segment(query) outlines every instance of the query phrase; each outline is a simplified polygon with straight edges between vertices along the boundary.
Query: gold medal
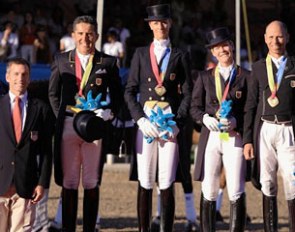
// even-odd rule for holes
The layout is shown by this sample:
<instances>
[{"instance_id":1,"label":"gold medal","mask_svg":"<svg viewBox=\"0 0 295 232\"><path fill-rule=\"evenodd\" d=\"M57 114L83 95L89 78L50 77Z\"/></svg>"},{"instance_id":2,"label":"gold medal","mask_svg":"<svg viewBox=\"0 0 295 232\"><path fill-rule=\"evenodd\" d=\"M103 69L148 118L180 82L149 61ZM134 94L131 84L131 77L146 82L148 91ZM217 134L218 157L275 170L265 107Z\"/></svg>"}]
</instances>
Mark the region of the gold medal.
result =
<instances>
[{"instance_id":1,"label":"gold medal","mask_svg":"<svg viewBox=\"0 0 295 232\"><path fill-rule=\"evenodd\" d=\"M158 96L163 96L166 92L166 90L164 86L159 86L159 85L155 87L155 91Z\"/></svg>"},{"instance_id":2,"label":"gold medal","mask_svg":"<svg viewBox=\"0 0 295 232\"><path fill-rule=\"evenodd\" d=\"M279 100L278 99L275 95L274 97L269 97L267 100L270 106L273 107L277 106L279 104Z\"/></svg>"}]
</instances>

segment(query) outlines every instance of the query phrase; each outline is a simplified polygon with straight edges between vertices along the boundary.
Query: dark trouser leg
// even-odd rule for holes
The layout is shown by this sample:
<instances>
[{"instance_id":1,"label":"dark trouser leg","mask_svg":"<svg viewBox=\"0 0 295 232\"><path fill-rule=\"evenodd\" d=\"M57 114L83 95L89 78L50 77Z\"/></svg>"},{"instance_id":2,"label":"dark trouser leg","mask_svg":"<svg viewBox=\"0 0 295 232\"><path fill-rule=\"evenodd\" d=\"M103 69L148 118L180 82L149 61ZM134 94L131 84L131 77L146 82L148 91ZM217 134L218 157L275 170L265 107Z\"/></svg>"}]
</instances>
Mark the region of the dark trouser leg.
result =
<instances>
[{"instance_id":1,"label":"dark trouser leg","mask_svg":"<svg viewBox=\"0 0 295 232\"><path fill-rule=\"evenodd\" d=\"M83 231L86 232L93 232L95 229L96 220L98 208L99 196L99 191L98 187L96 187L92 189L84 189L83 208Z\"/></svg>"},{"instance_id":2,"label":"dark trouser leg","mask_svg":"<svg viewBox=\"0 0 295 232\"><path fill-rule=\"evenodd\" d=\"M75 232L76 226L77 213L78 197L78 190L62 188L62 221L63 231L68 232Z\"/></svg>"},{"instance_id":3,"label":"dark trouser leg","mask_svg":"<svg viewBox=\"0 0 295 232\"><path fill-rule=\"evenodd\" d=\"M203 194L201 194L200 213L201 232L215 232L216 216L216 201L208 201L208 200L204 198Z\"/></svg>"},{"instance_id":4,"label":"dark trouser leg","mask_svg":"<svg viewBox=\"0 0 295 232\"><path fill-rule=\"evenodd\" d=\"M246 206L245 193L243 193L238 200L230 202L230 232L243 232L245 228L246 210Z\"/></svg>"},{"instance_id":5,"label":"dark trouser leg","mask_svg":"<svg viewBox=\"0 0 295 232\"><path fill-rule=\"evenodd\" d=\"M152 189L146 189L140 186L140 183L138 186L137 211L138 215L139 232L149 232L150 230L151 221L152 211Z\"/></svg>"},{"instance_id":6,"label":"dark trouser leg","mask_svg":"<svg viewBox=\"0 0 295 232\"><path fill-rule=\"evenodd\" d=\"M265 232L277 232L278 228L278 219L277 204L277 200L276 196L269 197L264 195L263 196L263 210L264 228Z\"/></svg>"},{"instance_id":7,"label":"dark trouser leg","mask_svg":"<svg viewBox=\"0 0 295 232\"><path fill-rule=\"evenodd\" d=\"M163 232L172 232L173 228L174 219L175 207L174 190L173 185L174 187L173 183L169 188L164 190L160 190L161 194L161 214L160 231Z\"/></svg>"},{"instance_id":8,"label":"dark trouser leg","mask_svg":"<svg viewBox=\"0 0 295 232\"><path fill-rule=\"evenodd\" d=\"M291 200L286 201L288 202L289 218L289 231L293 231L291 232L295 231L295 199Z\"/></svg>"}]
</instances>

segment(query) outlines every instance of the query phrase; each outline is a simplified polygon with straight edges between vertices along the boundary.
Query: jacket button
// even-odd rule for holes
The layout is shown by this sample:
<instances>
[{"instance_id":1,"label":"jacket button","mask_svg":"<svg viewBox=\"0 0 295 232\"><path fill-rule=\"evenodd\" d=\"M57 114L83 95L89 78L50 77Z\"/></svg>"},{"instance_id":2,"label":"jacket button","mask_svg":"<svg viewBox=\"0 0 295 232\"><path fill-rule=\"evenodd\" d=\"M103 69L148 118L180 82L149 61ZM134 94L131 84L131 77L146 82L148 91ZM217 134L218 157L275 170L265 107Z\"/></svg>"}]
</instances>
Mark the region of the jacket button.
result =
<instances>
[{"instance_id":1,"label":"jacket button","mask_svg":"<svg viewBox=\"0 0 295 232\"><path fill-rule=\"evenodd\" d=\"M151 93L152 89L151 88L148 89Z\"/></svg>"},{"instance_id":2,"label":"jacket button","mask_svg":"<svg viewBox=\"0 0 295 232\"><path fill-rule=\"evenodd\" d=\"M95 84L90 84L91 87L95 86L93 85Z\"/></svg>"},{"instance_id":3,"label":"jacket button","mask_svg":"<svg viewBox=\"0 0 295 232\"><path fill-rule=\"evenodd\" d=\"M151 78L149 76L148 81L149 82L151 82Z\"/></svg>"},{"instance_id":4,"label":"jacket button","mask_svg":"<svg viewBox=\"0 0 295 232\"><path fill-rule=\"evenodd\" d=\"M165 101L165 97L161 97L162 102L164 99Z\"/></svg>"},{"instance_id":5,"label":"jacket button","mask_svg":"<svg viewBox=\"0 0 295 232\"><path fill-rule=\"evenodd\" d=\"M14 162L12 160L11 165L14 165Z\"/></svg>"},{"instance_id":6,"label":"jacket button","mask_svg":"<svg viewBox=\"0 0 295 232\"><path fill-rule=\"evenodd\" d=\"M152 97L149 97L149 100L152 100Z\"/></svg>"}]
</instances>

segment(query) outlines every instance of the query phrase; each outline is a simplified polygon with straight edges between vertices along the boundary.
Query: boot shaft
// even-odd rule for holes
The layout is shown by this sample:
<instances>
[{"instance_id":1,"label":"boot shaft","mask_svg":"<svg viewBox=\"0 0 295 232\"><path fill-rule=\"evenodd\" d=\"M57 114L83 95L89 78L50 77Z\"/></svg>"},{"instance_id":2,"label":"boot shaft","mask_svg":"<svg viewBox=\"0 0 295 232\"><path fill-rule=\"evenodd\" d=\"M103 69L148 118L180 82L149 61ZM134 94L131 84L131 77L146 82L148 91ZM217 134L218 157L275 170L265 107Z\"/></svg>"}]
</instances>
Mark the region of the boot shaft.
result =
<instances>
[{"instance_id":1,"label":"boot shaft","mask_svg":"<svg viewBox=\"0 0 295 232\"><path fill-rule=\"evenodd\" d=\"M243 193L238 200L230 202L230 226L229 231L232 232L242 232L245 230L246 212L246 204L245 193Z\"/></svg>"},{"instance_id":2,"label":"boot shaft","mask_svg":"<svg viewBox=\"0 0 295 232\"><path fill-rule=\"evenodd\" d=\"M175 204L174 189L174 185L171 185L170 187L164 190L160 190L161 198L161 213L160 228L160 232L172 232L173 230L174 219L175 211Z\"/></svg>"},{"instance_id":3,"label":"boot shaft","mask_svg":"<svg viewBox=\"0 0 295 232\"><path fill-rule=\"evenodd\" d=\"M295 231L295 199L291 200L286 201L288 202L289 220L289 231Z\"/></svg>"},{"instance_id":4,"label":"boot shaft","mask_svg":"<svg viewBox=\"0 0 295 232\"><path fill-rule=\"evenodd\" d=\"M151 225L152 209L152 189L146 189L138 185L138 190L137 207L138 219L139 231L142 232L149 232L150 230Z\"/></svg>"},{"instance_id":5,"label":"boot shaft","mask_svg":"<svg viewBox=\"0 0 295 232\"><path fill-rule=\"evenodd\" d=\"M84 190L83 205L83 231L86 232L90 232L95 231L96 220L97 216L99 201L99 190L97 186L96 188L90 189L86 189Z\"/></svg>"},{"instance_id":6,"label":"boot shaft","mask_svg":"<svg viewBox=\"0 0 295 232\"><path fill-rule=\"evenodd\" d=\"M62 225L63 229L62 230L66 232L74 232L76 229L77 212L78 202L78 190L62 188Z\"/></svg>"},{"instance_id":7,"label":"boot shaft","mask_svg":"<svg viewBox=\"0 0 295 232\"><path fill-rule=\"evenodd\" d=\"M263 212L264 224L264 228L265 232L277 232L278 230L278 219L277 200L276 196L271 196L273 197L265 196L263 193Z\"/></svg>"},{"instance_id":8,"label":"boot shaft","mask_svg":"<svg viewBox=\"0 0 295 232\"><path fill-rule=\"evenodd\" d=\"M210 201L204 198L203 193L201 194L200 209L200 217L201 231L204 232L215 232L216 230L216 201Z\"/></svg>"}]
</instances>

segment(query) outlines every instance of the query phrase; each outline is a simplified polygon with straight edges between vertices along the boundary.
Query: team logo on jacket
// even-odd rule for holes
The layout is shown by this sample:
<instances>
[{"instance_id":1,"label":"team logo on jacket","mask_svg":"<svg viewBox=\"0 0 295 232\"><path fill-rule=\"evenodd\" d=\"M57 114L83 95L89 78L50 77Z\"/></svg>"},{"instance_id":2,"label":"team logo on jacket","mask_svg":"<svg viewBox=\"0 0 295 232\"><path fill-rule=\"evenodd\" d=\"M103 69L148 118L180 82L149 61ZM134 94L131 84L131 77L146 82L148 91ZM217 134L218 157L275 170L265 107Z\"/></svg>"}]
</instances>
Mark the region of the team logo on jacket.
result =
<instances>
[{"instance_id":1,"label":"team logo on jacket","mask_svg":"<svg viewBox=\"0 0 295 232\"><path fill-rule=\"evenodd\" d=\"M295 86L295 80L291 80L290 83L291 88L294 88Z\"/></svg>"},{"instance_id":2,"label":"team logo on jacket","mask_svg":"<svg viewBox=\"0 0 295 232\"><path fill-rule=\"evenodd\" d=\"M31 136L30 136L32 141L34 141L34 142L38 140L38 131L31 131Z\"/></svg>"},{"instance_id":3,"label":"team logo on jacket","mask_svg":"<svg viewBox=\"0 0 295 232\"><path fill-rule=\"evenodd\" d=\"M99 86L102 84L102 78L96 78L96 85Z\"/></svg>"},{"instance_id":4,"label":"team logo on jacket","mask_svg":"<svg viewBox=\"0 0 295 232\"><path fill-rule=\"evenodd\" d=\"M176 76L176 74L175 73L171 73L170 76L170 80L173 81L175 80Z\"/></svg>"},{"instance_id":5,"label":"team logo on jacket","mask_svg":"<svg viewBox=\"0 0 295 232\"><path fill-rule=\"evenodd\" d=\"M242 96L242 91L236 91L236 93L235 94L237 99L240 99Z\"/></svg>"}]
</instances>

